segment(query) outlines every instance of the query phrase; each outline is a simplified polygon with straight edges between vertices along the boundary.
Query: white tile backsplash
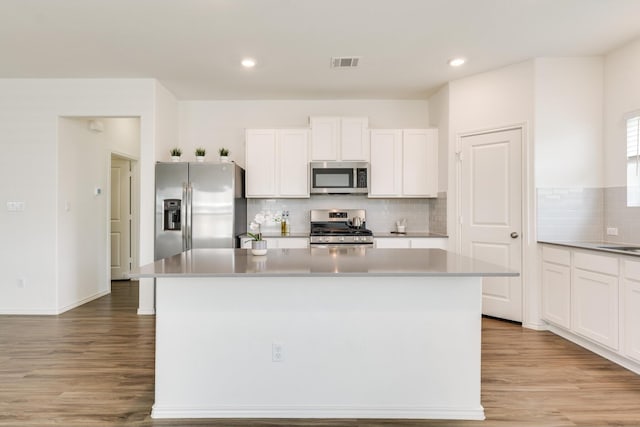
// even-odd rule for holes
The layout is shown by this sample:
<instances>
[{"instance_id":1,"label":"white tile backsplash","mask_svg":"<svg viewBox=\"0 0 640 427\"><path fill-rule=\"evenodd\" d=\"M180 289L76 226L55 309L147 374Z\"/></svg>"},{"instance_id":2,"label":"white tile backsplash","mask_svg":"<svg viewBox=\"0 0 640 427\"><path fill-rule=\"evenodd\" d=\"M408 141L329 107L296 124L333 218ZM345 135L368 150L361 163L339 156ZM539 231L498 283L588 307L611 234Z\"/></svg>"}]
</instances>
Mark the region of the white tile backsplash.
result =
<instances>
[{"instance_id":1,"label":"white tile backsplash","mask_svg":"<svg viewBox=\"0 0 640 427\"><path fill-rule=\"evenodd\" d=\"M605 240L617 243L640 244L640 207L627 207L627 191L626 187L613 187L604 189L604 201L605 219L604 228L613 227L618 229L618 236L613 236L605 235Z\"/></svg>"},{"instance_id":2,"label":"white tile backsplash","mask_svg":"<svg viewBox=\"0 0 640 427\"><path fill-rule=\"evenodd\" d=\"M537 190L537 210L538 214L537 223L537 240L574 241L596 241L603 240L604 230L604 193L602 188L546 188Z\"/></svg>"},{"instance_id":3,"label":"white tile backsplash","mask_svg":"<svg viewBox=\"0 0 640 427\"><path fill-rule=\"evenodd\" d=\"M395 230L395 222L404 217L407 221L407 231L414 232L430 232L430 215L431 207L437 199L370 199L362 195L319 195L312 196L308 199L248 199L247 212L249 222L258 212L268 210L274 212L288 210L290 214L290 233L309 233L310 209L365 209L367 217L367 228L379 233ZM262 232L279 230L277 223L263 228Z\"/></svg>"},{"instance_id":4,"label":"white tile backsplash","mask_svg":"<svg viewBox=\"0 0 640 427\"><path fill-rule=\"evenodd\" d=\"M626 187L612 187L610 188L573 188L569 189L545 188L537 188L538 216L538 240L575 241L606 241L614 243L640 244L640 207L627 207L627 196ZM618 228L618 235L614 236L606 234L606 228Z\"/></svg>"}]
</instances>

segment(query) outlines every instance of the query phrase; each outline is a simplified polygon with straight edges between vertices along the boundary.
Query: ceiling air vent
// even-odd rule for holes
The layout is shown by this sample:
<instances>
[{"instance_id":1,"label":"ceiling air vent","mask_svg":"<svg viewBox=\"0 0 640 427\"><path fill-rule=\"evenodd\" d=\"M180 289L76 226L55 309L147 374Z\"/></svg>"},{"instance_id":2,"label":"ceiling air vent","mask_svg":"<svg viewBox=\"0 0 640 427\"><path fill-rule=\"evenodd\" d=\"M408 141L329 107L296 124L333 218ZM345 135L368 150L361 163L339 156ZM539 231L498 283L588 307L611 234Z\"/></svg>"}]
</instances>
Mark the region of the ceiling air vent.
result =
<instances>
[{"instance_id":1,"label":"ceiling air vent","mask_svg":"<svg viewBox=\"0 0 640 427\"><path fill-rule=\"evenodd\" d=\"M331 57L331 68L353 68L358 66L361 57Z\"/></svg>"}]
</instances>

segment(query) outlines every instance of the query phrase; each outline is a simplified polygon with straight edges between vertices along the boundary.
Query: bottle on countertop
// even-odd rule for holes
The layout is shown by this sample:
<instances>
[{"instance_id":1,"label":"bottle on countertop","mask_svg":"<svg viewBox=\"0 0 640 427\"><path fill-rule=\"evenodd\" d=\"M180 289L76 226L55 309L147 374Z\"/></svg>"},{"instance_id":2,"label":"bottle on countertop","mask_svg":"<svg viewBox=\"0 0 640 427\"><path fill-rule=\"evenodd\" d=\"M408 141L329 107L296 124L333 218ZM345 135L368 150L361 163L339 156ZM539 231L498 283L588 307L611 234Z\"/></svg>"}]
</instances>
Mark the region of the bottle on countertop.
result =
<instances>
[{"instance_id":1,"label":"bottle on countertop","mask_svg":"<svg viewBox=\"0 0 640 427\"><path fill-rule=\"evenodd\" d=\"M282 212L281 223L281 234L285 235L289 233L289 211L284 211Z\"/></svg>"}]
</instances>

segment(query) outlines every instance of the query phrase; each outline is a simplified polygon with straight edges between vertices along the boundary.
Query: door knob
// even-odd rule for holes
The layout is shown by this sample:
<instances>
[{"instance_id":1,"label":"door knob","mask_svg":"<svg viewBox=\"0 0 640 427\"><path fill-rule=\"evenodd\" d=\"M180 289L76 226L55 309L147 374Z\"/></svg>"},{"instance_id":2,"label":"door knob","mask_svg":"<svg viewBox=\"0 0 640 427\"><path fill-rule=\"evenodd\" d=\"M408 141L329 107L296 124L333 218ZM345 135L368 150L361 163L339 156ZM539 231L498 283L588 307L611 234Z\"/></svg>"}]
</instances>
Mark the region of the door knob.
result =
<instances>
[{"instance_id":1,"label":"door knob","mask_svg":"<svg viewBox=\"0 0 640 427\"><path fill-rule=\"evenodd\" d=\"M514 239L519 237L519 234L516 232L512 232L510 235L510 237Z\"/></svg>"}]
</instances>

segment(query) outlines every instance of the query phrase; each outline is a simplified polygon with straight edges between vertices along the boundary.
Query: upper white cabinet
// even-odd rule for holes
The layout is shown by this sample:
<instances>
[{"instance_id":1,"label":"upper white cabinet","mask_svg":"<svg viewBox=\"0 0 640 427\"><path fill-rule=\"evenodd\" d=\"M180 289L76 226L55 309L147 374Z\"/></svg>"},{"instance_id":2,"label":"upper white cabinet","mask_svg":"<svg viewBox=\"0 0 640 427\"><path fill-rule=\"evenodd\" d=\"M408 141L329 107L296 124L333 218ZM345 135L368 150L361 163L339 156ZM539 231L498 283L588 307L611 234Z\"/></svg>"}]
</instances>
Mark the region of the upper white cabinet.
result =
<instances>
[{"instance_id":1,"label":"upper white cabinet","mask_svg":"<svg viewBox=\"0 0 640 427\"><path fill-rule=\"evenodd\" d=\"M277 137L275 129L254 129L246 131L246 175L245 179L246 185L246 197L259 197L272 196L277 193L276 180Z\"/></svg>"},{"instance_id":2,"label":"upper white cabinet","mask_svg":"<svg viewBox=\"0 0 640 427\"><path fill-rule=\"evenodd\" d=\"M401 176L402 162L402 131L393 129L376 129L371 131L370 170L369 197L396 197L400 195L402 190Z\"/></svg>"},{"instance_id":3,"label":"upper white cabinet","mask_svg":"<svg viewBox=\"0 0 640 427\"><path fill-rule=\"evenodd\" d=\"M369 197L437 197L438 157L437 145L438 137L437 129L373 129L370 135L370 186Z\"/></svg>"},{"instance_id":4,"label":"upper white cabinet","mask_svg":"<svg viewBox=\"0 0 640 427\"><path fill-rule=\"evenodd\" d=\"M311 137L311 161L369 161L368 119L365 117L310 117Z\"/></svg>"},{"instance_id":5,"label":"upper white cabinet","mask_svg":"<svg viewBox=\"0 0 640 427\"><path fill-rule=\"evenodd\" d=\"M308 169L308 129L248 129L246 133L246 197L251 198L275 197L288 198L302 198L309 197Z\"/></svg>"}]
</instances>

